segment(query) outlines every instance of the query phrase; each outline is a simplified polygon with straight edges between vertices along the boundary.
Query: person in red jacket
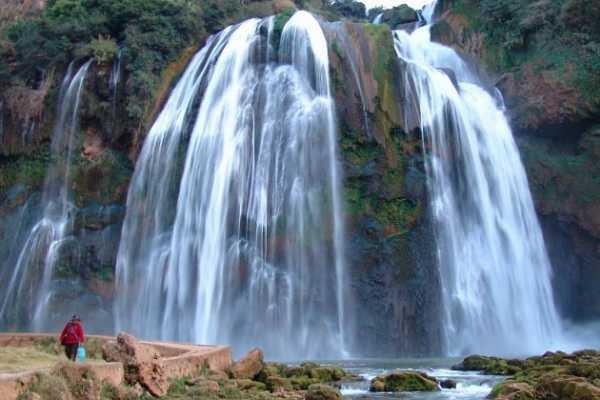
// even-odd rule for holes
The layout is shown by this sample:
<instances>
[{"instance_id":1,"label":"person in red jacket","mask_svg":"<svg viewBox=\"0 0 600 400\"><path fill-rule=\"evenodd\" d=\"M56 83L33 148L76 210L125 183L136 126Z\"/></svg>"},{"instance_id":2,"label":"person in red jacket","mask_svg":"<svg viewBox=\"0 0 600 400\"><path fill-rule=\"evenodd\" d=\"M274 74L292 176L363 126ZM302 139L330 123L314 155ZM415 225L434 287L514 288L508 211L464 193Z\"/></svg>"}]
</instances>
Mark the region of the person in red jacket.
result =
<instances>
[{"instance_id":1,"label":"person in red jacket","mask_svg":"<svg viewBox=\"0 0 600 400\"><path fill-rule=\"evenodd\" d=\"M76 360L79 344L85 341L84 331L82 326L80 317L77 315L73 315L70 321L65 325L61 334L59 338L60 342L65 348L65 353L68 359L74 361Z\"/></svg>"}]
</instances>

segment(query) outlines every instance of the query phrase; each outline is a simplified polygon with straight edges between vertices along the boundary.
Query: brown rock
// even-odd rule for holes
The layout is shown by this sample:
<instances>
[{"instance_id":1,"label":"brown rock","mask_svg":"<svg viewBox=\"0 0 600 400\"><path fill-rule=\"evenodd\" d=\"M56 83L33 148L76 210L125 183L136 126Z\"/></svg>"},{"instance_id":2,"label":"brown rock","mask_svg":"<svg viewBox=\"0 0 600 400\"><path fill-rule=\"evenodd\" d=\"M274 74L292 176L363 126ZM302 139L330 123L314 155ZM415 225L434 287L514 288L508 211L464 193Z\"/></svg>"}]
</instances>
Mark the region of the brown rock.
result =
<instances>
[{"instance_id":1,"label":"brown rock","mask_svg":"<svg viewBox=\"0 0 600 400\"><path fill-rule=\"evenodd\" d=\"M600 388L599 388L588 382L584 378L568 376L559 376L557 377L550 377L538 386L537 391L547 394L550 398L580 400L600 400Z\"/></svg>"},{"instance_id":2,"label":"brown rock","mask_svg":"<svg viewBox=\"0 0 600 400\"><path fill-rule=\"evenodd\" d=\"M104 344L102 349L103 357L106 361L119 362L123 363L125 371L125 380L132 385L138 382L154 396L162 396L166 394L169 387L169 384L166 378L161 360L160 355L152 346L142 344L134 337L126 333L120 333L116 342L108 342Z\"/></svg>"},{"instance_id":3,"label":"brown rock","mask_svg":"<svg viewBox=\"0 0 600 400\"><path fill-rule=\"evenodd\" d=\"M263 354L260 349L257 348L252 350L231 367L230 371L233 378L238 379L252 379L264 368Z\"/></svg>"},{"instance_id":4,"label":"brown rock","mask_svg":"<svg viewBox=\"0 0 600 400\"><path fill-rule=\"evenodd\" d=\"M529 384L520 382L508 383L502 386L501 390L496 398L498 400L531 400L535 399L535 394L533 388Z\"/></svg>"}]
</instances>

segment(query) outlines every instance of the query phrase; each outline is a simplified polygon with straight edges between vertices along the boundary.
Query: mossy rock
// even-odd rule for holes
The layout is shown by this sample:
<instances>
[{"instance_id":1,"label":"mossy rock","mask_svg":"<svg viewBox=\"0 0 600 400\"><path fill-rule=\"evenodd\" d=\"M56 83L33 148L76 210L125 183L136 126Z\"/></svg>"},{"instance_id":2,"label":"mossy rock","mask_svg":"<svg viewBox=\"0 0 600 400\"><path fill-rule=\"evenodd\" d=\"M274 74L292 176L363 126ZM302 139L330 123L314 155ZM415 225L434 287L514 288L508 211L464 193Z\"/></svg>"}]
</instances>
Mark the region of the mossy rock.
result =
<instances>
[{"instance_id":1,"label":"mossy rock","mask_svg":"<svg viewBox=\"0 0 600 400\"><path fill-rule=\"evenodd\" d=\"M260 371L255 378L257 381L265 383L267 382L268 377L275 376L286 376L284 372L286 368L285 364L273 363L265 363L263 367Z\"/></svg>"},{"instance_id":2,"label":"mossy rock","mask_svg":"<svg viewBox=\"0 0 600 400\"><path fill-rule=\"evenodd\" d=\"M456 370L473 371L479 371L489 375L514 375L522 370L522 365L515 360L511 360L511 364L506 360L500 358L477 355L473 355L466 358L459 364L451 367Z\"/></svg>"},{"instance_id":3,"label":"mossy rock","mask_svg":"<svg viewBox=\"0 0 600 400\"><path fill-rule=\"evenodd\" d=\"M321 383L319 380L302 375L303 376L296 376L288 378L292 384L293 388L297 390L306 390L312 385L317 383Z\"/></svg>"},{"instance_id":4,"label":"mossy rock","mask_svg":"<svg viewBox=\"0 0 600 400\"><path fill-rule=\"evenodd\" d=\"M530 385L526 383L520 382L507 382L509 383L498 385L495 387L489 397L493 399L498 398L504 398L512 400L535 400L535 392L534 388Z\"/></svg>"},{"instance_id":5,"label":"mossy rock","mask_svg":"<svg viewBox=\"0 0 600 400\"><path fill-rule=\"evenodd\" d=\"M397 29L397 27L404 24L416 22L418 18L416 11L407 5L403 4L401 5L385 11L384 10L383 15L382 22L387 24L393 29Z\"/></svg>"},{"instance_id":6,"label":"mossy rock","mask_svg":"<svg viewBox=\"0 0 600 400\"><path fill-rule=\"evenodd\" d=\"M600 362L595 363L587 362L581 362L570 366L567 371L572 375L576 376L583 377L594 380L596 379L600 379Z\"/></svg>"},{"instance_id":7,"label":"mossy rock","mask_svg":"<svg viewBox=\"0 0 600 400\"><path fill-rule=\"evenodd\" d=\"M305 395L305 400L341 400L342 396L339 390L331 386L322 384L314 384L309 387Z\"/></svg>"},{"instance_id":8,"label":"mossy rock","mask_svg":"<svg viewBox=\"0 0 600 400\"><path fill-rule=\"evenodd\" d=\"M278 376L269 376L266 381L266 387L269 391L273 392L286 391L291 391L294 389L292 383L289 378L285 378Z\"/></svg>"},{"instance_id":9,"label":"mossy rock","mask_svg":"<svg viewBox=\"0 0 600 400\"><path fill-rule=\"evenodd\" d=\"M370 391L375 392L379 392L383 391L388 392L428 391L436 391L440 390L436 379L422 372L410 371L396 371L388 374L379 376L373 379L370 387Z\"/></svg>"},{"instance_id":10,"label":"mossy rock","mask_svg":"<svg viewBox=\"0 0 600 400\"><path fill-rule=\"evenodd\" d=\"M263 391L267 390L266 384L262 382L255 381L248 379L238 379L237 381L236 379L237 386L240 390L244 390L246 391L250 390L257 391Z\"/></svg>"}]
</instances>

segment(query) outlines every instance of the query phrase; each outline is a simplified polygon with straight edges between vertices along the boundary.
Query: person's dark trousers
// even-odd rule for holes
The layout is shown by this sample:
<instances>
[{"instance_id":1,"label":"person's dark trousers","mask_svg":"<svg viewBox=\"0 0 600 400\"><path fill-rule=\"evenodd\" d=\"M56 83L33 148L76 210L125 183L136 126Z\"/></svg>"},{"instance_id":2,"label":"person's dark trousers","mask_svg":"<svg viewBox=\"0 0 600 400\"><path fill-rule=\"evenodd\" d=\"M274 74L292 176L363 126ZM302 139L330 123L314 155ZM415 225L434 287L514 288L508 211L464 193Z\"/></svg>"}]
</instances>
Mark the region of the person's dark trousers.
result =
<instances>
[{"instance_id":1,"label":"person's dark trousers","mask_svg":"<svg viewBox=\"0 0 600 400\"><path fill-rule=\"evenodd\" d=\"M65 351L67 358L73 361L77 361L76 360L79 344L77 343L73 344L66 344L64 345Z\"/></svg>"}]
</instances>

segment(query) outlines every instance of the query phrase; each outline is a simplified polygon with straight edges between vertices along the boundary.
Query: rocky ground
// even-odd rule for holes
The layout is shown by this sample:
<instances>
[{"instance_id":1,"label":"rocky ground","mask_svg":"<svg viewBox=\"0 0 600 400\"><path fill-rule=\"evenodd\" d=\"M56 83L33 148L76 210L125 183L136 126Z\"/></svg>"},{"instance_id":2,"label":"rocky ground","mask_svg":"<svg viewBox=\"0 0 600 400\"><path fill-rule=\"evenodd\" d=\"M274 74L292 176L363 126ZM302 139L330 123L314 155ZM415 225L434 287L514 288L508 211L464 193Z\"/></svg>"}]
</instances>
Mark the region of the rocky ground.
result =
<instances>
[{"instance_id":1,"label":"rocky ground","mask_svg":"<svg viewBox=\"0 0 600 400\"><path fill-rule=\"evenodd\" d=\"M102 349L103 359L108 362L118 361L124 365L125 382L117 386L106 381L100 381L91 368L86 368L86 364L76 364L64 361L57 364L52 368L51 373L40 373L19 397L19 400L35 400L39 399L60 400L125 400L159 398L170 400L199 398L206 399L275 399L286 398L293 399L334 400L341 399L339 388L342 382L360 379L340 368L307 362L292 366L284 364L264 362L262 351L258 349L253 350L225 371L213 371L205 367L198 370L195 374L178 379L167 379L159 360L160 355L150 347L140 344L133 336L122 334L117 341L105 343Z\"/></svg>"},{"instance_id":2,"label":"rocky ground","mask_svg":"<svg viewBox=\"0 0 600 400\"><path fill-rule=\"evenodd\" d=\"M505 359L475 355L465 358L462 363L452 368L460 370L475 370L492 375L511 375L508 379L495 386L489 398L500 400L544 400L548 399L559 400L600 400L600 351L590 350L583 350L570 354L559 352L548 352L541 356L537 356L524 359Z\"/></svg>"}]
</instances>

